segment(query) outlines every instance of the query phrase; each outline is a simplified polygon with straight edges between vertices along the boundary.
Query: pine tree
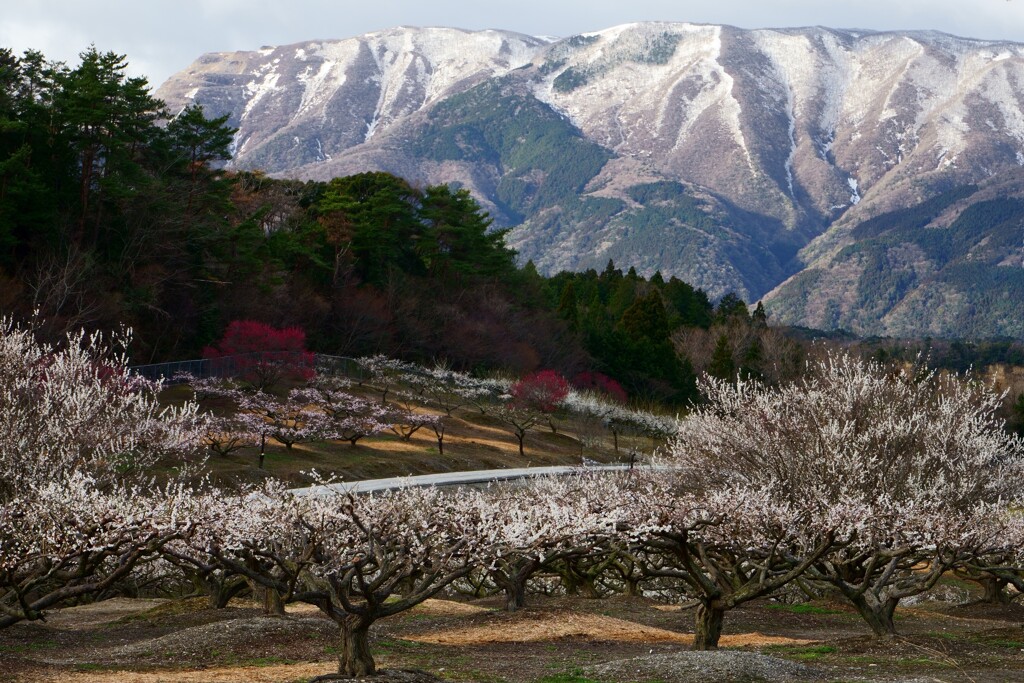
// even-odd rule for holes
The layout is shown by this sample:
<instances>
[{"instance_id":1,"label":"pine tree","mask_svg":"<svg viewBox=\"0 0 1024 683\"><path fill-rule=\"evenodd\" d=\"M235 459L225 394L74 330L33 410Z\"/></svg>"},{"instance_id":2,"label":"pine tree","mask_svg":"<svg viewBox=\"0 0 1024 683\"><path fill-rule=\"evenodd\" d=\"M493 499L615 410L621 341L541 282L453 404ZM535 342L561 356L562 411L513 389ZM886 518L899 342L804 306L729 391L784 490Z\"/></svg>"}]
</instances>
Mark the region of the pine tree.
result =
<instances>
[{"instance_id":1,"label":"pine tree","mask_svg":"<svg viewBox=\"0 0 1024 683\"><path fill-rule=\"evenodd\" d=\"M637 299L622 315L619 326L626 334L633 338L643 338L656 343L668 340L670 330L663 300L657 290L652 289L648 294Z\"/></svg>"},{"instance_id":2,"label":"pine tree","mask_svg":"<svg viewBox=\"0 0 1024 683\"><path fill-rule=\"evenodd\" d=\"M383 283L389 270L394 267L401 271L415 273L423 268L415 249L423 229L416 216L415 205L422 197L406 181L384 172L369 172L332 180L329 184L319 208L321 212L340 211L352 224L351 250L356 259L357 271L364 281L375 284Z\"/></svg>"},{"instance_id":3,"label":"pine tree","mask_svg":"<svg viewBox=\"0 0 1024 683\"><path fill-rule=\"evenodd\" d=\"M762 329L767 327L767 316L763 304L763 302L759 301L756 306L754 313L751 316L751 321L754 327Z\"/></svg>"},{"instance_id":4,"label":"pine tree","mask_svg":"<svg viewBox=\"0 0 1024 683\"><path fill-rule=\"evenodd\" d=\"M730 342L728 336L724 333L719 336L709 364L707 368L707 372L710 376L727 381L734 381L736 378L736 366L734 361Z\"/></svg>"},{"instance_id":5,"label":"pine tree","mask_svg":"<svg viewBox=\"0 0 1024 683\"><path fill-rule=\"evenodd\" d=\"M730 292L725 295L719 302L715 317L718 322L726 323L733 319L737 319L745 321L749 319L749 312L745 302L734 293Z\"/></svg>"},{"instance_id":6,"label":"pine tree","mask_svg":"<svg viewBox=\"0 0 1024 683\"><path fill-rule=\"evenodd\" d=\"M428 272L435 275L455 274L488 277L507 277L514 269L514 252L506 247L504 241L506 230L488 231L492 221L466 189L453 190L447 185L427 187L419 204L418 215L425 228L417 243L417 252Z\"/></svg>"},{"instance_id":7,"label":"pine tree","mask_svg":"<svg viewBox=\"0 0 1024 683\"><path fill-rule=\"evenodd\" d=\"M563 289L559 302L557 312L560 317L568 322L571 328L575 328L578 324L578 305L574 283L570 281Z\"/></svg>"},{"instance_id":8,"label":"pine tree","mask_svg":"<svg viewBox=\"0 0 1024 683\"><path fill-rule=\"evenodd\" d=\"M760 338L755 336L745 350L740 365L740 375L745 379L761 379L763 376L763 347Z\"/></svg>"}]
</instances>

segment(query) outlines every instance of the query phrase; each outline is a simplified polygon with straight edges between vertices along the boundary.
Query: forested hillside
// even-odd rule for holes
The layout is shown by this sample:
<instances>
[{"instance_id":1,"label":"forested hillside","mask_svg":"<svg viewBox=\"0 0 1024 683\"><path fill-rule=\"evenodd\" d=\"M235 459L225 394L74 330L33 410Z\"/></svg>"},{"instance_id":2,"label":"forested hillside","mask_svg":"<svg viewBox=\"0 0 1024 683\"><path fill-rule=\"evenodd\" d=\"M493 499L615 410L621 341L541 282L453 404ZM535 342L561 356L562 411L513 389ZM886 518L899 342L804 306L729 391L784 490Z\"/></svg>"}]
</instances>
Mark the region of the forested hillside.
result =
<instances>
[{"instance_id":1,"label":"forested hillside","mask_svg":"<svg viewBox=\"0 0 1024 683\"><path fill-rule=\"evenodd\" d=\"M208 118L198 106L171 112L149 94L145 80L126 77L124 57L89 49L75 69L49 62L39 53L0 55L0 312L26 318L35 315L44 333L55 339L76 328L107 331L126 326L133 329L133 363L198 357L234 320L256 320L278 327L301 327L313 351L350 356L381 354L423 363L442 361L460 370L524 373L547 367L595 388L611 377L634 399L683 404L696 397L695 377L703 371L722 378L755 377L776 384L799 375L807 345L769 324L760 305L753 313L733 294L714 304L704 292L674 277L642 277L628 264L544 277L528 262L520 268L500 231L467 190L445 185L419 187L388 173L368 172L323 182L273 179L259 172L224 172L233 132L224 118ZM973 189L940 197L918 210L887 214L857 227L858 246L844 249L884 255L889 245L909 241L963 270L979 261L961 258L962 243L982 226L1012 219L1019 209L1014 199L975 204L940 229L914 231ZM956 367L1001 360L963 346L958 349ZM480 144L505 145L502 164L515 162L516 146L485 138ZM548 150L555 169L554 148L584 143L565 138ZM517 202L539 195L526 183ZM665 185L650 185L645 192L664 192Z\"/></svg>"},{"instance_id":2,"label":"forested hillside","mask_svg":"<svg viewBox=\"0 0 1024 683\"><path fill-rule=\"evenodd\" d=\"M679 330L709 328L716 315L706 294L674 278L640 278L632 268L625 274L610 261L604 270L545 278L529 263L519 269L503 235L467 190L444 185L417 187L393 175L373 171L323 182L272 179L258 172L221 171L233 132L223 118L208 119L198 105L173 113L149 94L145 80L126 77L124 57L89 49L75 69L49 62L40 54L1 54L4 99L0 111L0 310L22 317L36 316L53 339L70 330L133 328L132 360L137 363L196 357L234 320L251 319L304 329L313 350L340 355L384 354L420 361L444 361L458 368L527 372L546 366L571 376L612 376L633 396L680 402L694 397L694 370L686 354L677 352Z\"/></svg>"}]
</instances>

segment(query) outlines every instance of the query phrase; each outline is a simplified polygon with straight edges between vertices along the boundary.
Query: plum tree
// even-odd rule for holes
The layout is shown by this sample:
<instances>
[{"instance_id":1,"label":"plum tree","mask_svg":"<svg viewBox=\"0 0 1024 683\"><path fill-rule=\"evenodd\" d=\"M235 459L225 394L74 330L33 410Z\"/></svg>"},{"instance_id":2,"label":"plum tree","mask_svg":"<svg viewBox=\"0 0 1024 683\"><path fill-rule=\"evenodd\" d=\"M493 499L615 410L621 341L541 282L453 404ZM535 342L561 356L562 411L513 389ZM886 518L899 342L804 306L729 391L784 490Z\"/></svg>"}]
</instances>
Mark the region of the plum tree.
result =
<instances>
[{"instance_id":1,"label":"plum tree","mask_svg":"<svg viewBox=\"0 0 1024 683\"><path fill-rule=\"evenodd\" d=\"M899 600L929 589L945 571L972 556L991 553L1001 542L1001 512L1021 500L1021 477L1024 464L1024 443L1007 433L995 417L1000 398L969 377L890 367L834 352L809 365L802 380L773 390L741 379L734 384L709 378L701 384L708 401L680 423L679 435L671 442L667 460L689 484L707 492L739 487L763 492L781 505L799 506L807 510L808 528L818 527L823 515L848 506L864 515L846 544L823 555L807 567L807 577L833 585L853 603L877 635L895 633L893 614Z\"/></svg>"},{"instance_id":2,"label":"plum tree","mask_svg":"<svg viewBox=\"0 0 1024 683\"><path fill-rule=\"evenodd\" d=\"M0 323L0 627L42 617L44 609L106 590L144 560L155 557L161 546L193 528L186 510L192 499L188 488L174 482L161 490L150 485L148 468L160 461L183 465L185 456L197 450L205 428L194 403L164 408L155 397L160 386L129 374L125 357L97 336L70 334L60 347L37 342L33 330L3 319Z\"/></svg>"}]
</instances>

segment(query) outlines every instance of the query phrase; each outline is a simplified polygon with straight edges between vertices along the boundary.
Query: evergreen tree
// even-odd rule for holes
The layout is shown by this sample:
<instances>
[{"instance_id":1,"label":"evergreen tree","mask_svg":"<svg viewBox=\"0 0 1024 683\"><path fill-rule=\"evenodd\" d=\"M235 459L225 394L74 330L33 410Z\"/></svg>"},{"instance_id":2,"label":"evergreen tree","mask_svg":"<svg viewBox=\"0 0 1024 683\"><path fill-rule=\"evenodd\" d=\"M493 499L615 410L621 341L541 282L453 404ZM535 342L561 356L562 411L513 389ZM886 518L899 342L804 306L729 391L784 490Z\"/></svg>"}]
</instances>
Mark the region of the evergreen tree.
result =
<instances>
[{"instance_id":1,"label":"evergreen tree","mask_svg":"<svg viewBox=\"0 0 1024 683\"><path fill-rule=\"evenodd\" d=\"M144 190L147 178L140 156L158 133L156 122L163 114L163 104L150 95L147 79L127 77L125 56L111 52L101 53L93 46L80 55L82 63L73 70L57 73L58 88L54 104L60 123L58 135L66 141L73 155L78 197L74 212L73 241L89 246L107 243L104 235L106 203L118 201Z\"/></svg>"},{"instance_id":2,"label":"evergreen tree","mask_svg":"<svg viewBox=\"0 0 1024 683\"><path fill-rule=\"evenodd\" d=\"M706 329L711 325L713 314L713 309L707 296L704 292L672 276L663 289L665 297L674 311L672 318L671 326L698 327Z\"/></svg>"},{"instance_id":3,"label":"evergreen tree","mask_svg":"<svg viewBox=\"0 0 1024 683\"><path fill-rule=\"evenodd\" d=\"M741 360L739 372L741 377L745 379L761 379L763 375L762 362L763 364L763 348L762 343L759 337L754 336L745 350Z\"/></svg>"},{"instance_id":4,"label":"evergreen tree","mask_svg":"<svg viewBox=\"0 0 1024 683\"><path fill-rule=\"evenodd\" d=\"M228 115L207 120L201 105L196 104L187 106L167 124L165 131L171 163L188 179L188 186L185 213L187 220L191 222L201 193L208 190L210 182L221 179L222 173L214 165L231 158L230 147L237 130L227 126Z\"/></svg>"},{"instance_id":5,"label":"evergreen tree","mask_svg":"<svg viewBox=\"0 0 1024 683\"><path fill-rule=\"evenodd\" d=\"M506 247L504 241L506 230L489 231L491 220L466 189L452 190L447 184L427 188L419 204L418 215L425 227L417 245L417 252L428 272L435 275L453 274L503 278L508 277L514 269L514 252Z\"/></svg>"},{"instance_id":6,"label":"evergreen tree","mask_svg":"<svg viewBox=\"0 0 1024 683\"><path fill-rule=\"evenodd\" d=\"M767 316L763 304L763 302L759 301L756 306L754 313L751 316L751 321L754 327L759 329L763 329L767 327Z\"/></svg>"},{"instance_id":7,"label":"evergreen tree","mask_svg":"<svg viewBox=\"0 0 1024 683\"><path fill-rule=\"evenodd\" d=\"M639 298L623 314L618 326L632 338L644 338L656 343L669 340L669 329L668 320L663 301L657 290L652 289L647 295Z\"/></svg>"},{"instance_id":8,"label":"evergreen tree","mask_svg":"<svg viewBox=\"0 0 1024 683\"><path fill-rule=\"evenodd\" d=\"M716 321L722 323L727 323L733 320L747 321L749 318L749 312L745 303L735 293L731 292L725 295L719 302L715 316Z\"/></svg>"},{"instance_id":9,"label":"evergreen tree","mask_svg":"<svg viewBox=\"0 0 1024 683\"><path fill-rule=\"evenodd\" d=\"M391 267L409 273L416 273L422 271L422 264L415 250L424 229L416 217L415 208L421 197L406 181L383 172L368 172L342 178L336 178L329 183L319 208L321 212L338 211L352 224L351 250L356 259L358 273L366 283L382 284Z\"/></svg>"},{"instance_id":10,"label":"evergreen tree","mask_svg":"<svg viewBox=\"0 0 1024 683\"><path fill-rule=\"evenodd\" d=\"M558 315L569 323L571 328L575 328L578 324L578 307L574 283L570 281L565 286L562 291L557 310Z\"/></svg>"},{"instance_id":11,"label":"evergreen tree","mask_svg":"<svg viewBox=\"0 0 1024 683\"><path fill-rule=\"evenodd\" d=\"M710 376L727 381L734 381L736 378L736 366L733 357L731 345L727 334L723 333L718 338L712 356L711 360L707 368L707 372Z\"/></svg>"}]
</instances>

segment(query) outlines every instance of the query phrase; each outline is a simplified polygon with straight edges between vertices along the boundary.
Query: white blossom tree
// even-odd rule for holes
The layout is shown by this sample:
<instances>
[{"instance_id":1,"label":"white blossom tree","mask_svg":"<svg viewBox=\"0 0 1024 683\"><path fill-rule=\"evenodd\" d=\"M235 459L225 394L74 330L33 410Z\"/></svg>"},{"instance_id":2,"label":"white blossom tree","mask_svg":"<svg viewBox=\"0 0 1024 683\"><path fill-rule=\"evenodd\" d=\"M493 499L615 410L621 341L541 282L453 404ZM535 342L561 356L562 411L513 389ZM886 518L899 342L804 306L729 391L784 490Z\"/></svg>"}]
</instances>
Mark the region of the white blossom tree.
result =
<instances>
[{"instance_id":1,"label":"white blossom tree","mask_svg":"<svg viewBox=\"0 0 1024 683\"><path fill-rule=\"evenodd\" d=\"M203 509L203 535L192 541L193 546L203 550L229 571L245 576L288 601L312 603L340 627L339 678L360 677L375 673L375 664L369 648L368 633L373 622L408 609L430 597L480 564L481 526L471 507L462 504L458 494L431 489L404 489L369 495L288 496L281 485L269 484L263 491L239 497L225 497Z\"/></svg>"},{"instance_id":2,"label":"white blossom tree","mask_svg":"<svg viewBox=\"0 0 1024 683\"><path fill-rule=\"evenodd\" d=\"M45 609L58 606L69 600L100 593L128 575L139 562L155 557L161 546L191 529L188 516L181 513L192 497L187 488L173 483L158 489L149 482L148 468L161 461L184 465L183 457L197 450L204 430L195 403L165 408L155 397L160 385L130 375L125 357L97 336L70 335L60 347L37 342L32 329L0 320L0 627L42 617Z\"/></svg>"},{"instance_id":3,"label":"white blossom tree","mask_svg":"<svg viewBox=\"0 0 1024 683\"><path fill-rule=\"evenodd\" d=\"M354 447L363 438L386 431L390 428L392 412L388 407L349 393L347 381L330 378L322 378L309 387L293 392L293 400L305 402L313 406L330 418L330 430L332 437L347 441Z\"/></svg>"},{"instance_id":4,"label":"white blossom tree","mask_svg":"<svg viewBox=\"0 0 1024 683\"><path fill-rule=\"evenodd\" d=\"M635 487L627 504L631 510L628 533L633 551L631 557L640 563L643 576L669 582L696 607L694 649L716 649L727 612L744 603L771 594L803 574L809 566L845 540L859 517L858 511L839 503L823 511L798 503L783 502L764 489L735 485L705 490L691 487L691 481L676 470L634 471L638 481L646 482L643 487Z\"/></svg>"},{"instance_id":5,"label":"white blossom tree","mask_svg":"<svg viewBox=\"0 0 1024 683\"><path fill-rule=\"evenodd\" d=\"M140 474L163 458L179 459L197 446L202 424L196 404L188 402L178 407L161 405L156 396L160 386L129 373L126 357L97 335L71 334L60 347L37 342L32 329L18 326L9 320L0 320L0 501L4 501L38 483L47 483L75 473L88 472L100 486ZM126 344L126 337L114 341Z\"/></svg>"},{"instance_id":6,"label":"white blossom tree","mask_svg":"<svg viewBox=\"0 0 1024 683\"><path fill-rule=\"evenodd\" d=\"M529 579L554 562L575 557L599 554L615 530L619 485L615 475L581 474L575 476L534 478L524 482L494 485L482 492L466 491L467 503L476 507L484 534L483 552L488 575L505 594L507 611L514 611L524 606L527 583Z\"/></svg>"},{"instance_id":7,"label":"white blossom tree","mask_svg":"<svg viewBox=\"0 0 1024 683\"><path fill-rule=\"evenodd\" d=\"M708 401L680 423L679 434L670 444L666 461L679 470L679 476L706 492L739 487L769 495L775 504L801 507L808 511L808 528L818 528L822 514L842 509L861 509L863 517L846 544L816 559L807 569L807 577L833 585L851 600L876 634L894 633L893 612L901 599L929 589L943 572L977 554L988 552L995 540L989 524L1006 507L1021 499L1023 448L1020 440L1008 435L994 416L1000 398L967 377L894 369L839 353L810 364L802 380L773 390L741 380L734 384L708 379L701 384Z\"/></svg>"},{"instance_id":8,"label":"white blossom tree","mask_svg":"<svg viewBox=\"0 0 1024 683\"><path fill-rule=\"evenodd\" d=\"M116 485L100 488L90 475L80 474L36 486L0 505L0 629L21 621L44 618L45 610L61 606L74 599L101 594L125 579L142 563L157 559L166 544L193 533L195 527L191 517L196 499L192 491L183 487L148 488Z\"/></svg>"}]
</instances>

